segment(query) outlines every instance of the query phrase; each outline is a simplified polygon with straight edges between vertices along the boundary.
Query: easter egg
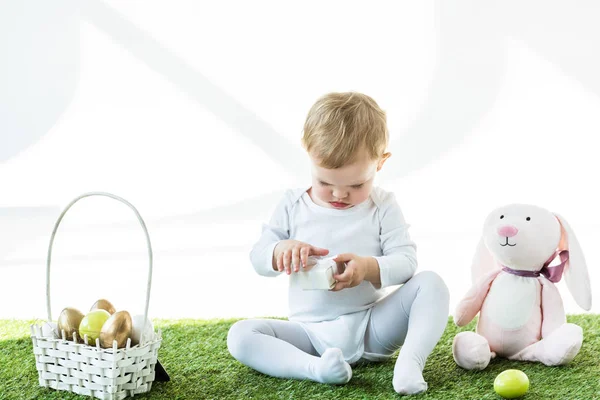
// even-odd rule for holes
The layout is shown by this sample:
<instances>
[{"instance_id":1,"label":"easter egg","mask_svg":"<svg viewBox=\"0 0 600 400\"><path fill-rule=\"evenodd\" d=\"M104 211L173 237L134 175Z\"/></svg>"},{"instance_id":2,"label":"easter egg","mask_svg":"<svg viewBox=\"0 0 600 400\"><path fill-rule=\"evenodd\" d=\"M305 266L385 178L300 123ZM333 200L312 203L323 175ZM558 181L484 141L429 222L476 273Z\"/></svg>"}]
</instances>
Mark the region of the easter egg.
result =
<instances>
[{"instance_id":1,"label":"easter egg","mask_svg":"<svg viewBox=\"0 0 600 400\"><path fill-rule=\"evenodd\" d=\"M81 321L79 328L79 334L83 339L87 334L88 340L88 344L93 345L98 337L99 338L102 327L106 321L110 318L109 312L103 309L98 309L89 312Z\"/></svg>"},{"instance_id":2,"label":"easter egg","mask_svg":"<svg viewBox=\"0 0 600 400\"><path fill-rule=\"evenodd\" d=\"M504 371L497 376L494 382L494 388L497 394L506 399L511 399L523 396L528 391L529 385L529 380L526 374L520 370L512 369Z\"/></svg>"},{"instance_id":3,"label":"easter egg","mask_svg":"<svg viewBox=\"0 0 600 400\"><path fill-rule=\"evenodd\" d=\"M132 320L128 311L120 311L113 314L103 325L100 334L100 345L105 348L109 348L113 346L113 341L117 341L117 347L120 348L125 347L127 340L131 335L132 327Z\"/></svg>"},{"instance_id":4,"label":"easter egg","mask_svg":"<svg viewBox=\"0 0 600 400\"><path fill-rule=\"evenodd\" d=\"M139 314L132 317L132 332L131 336L132 340L132 345L135 345L141 342L142 336L144 339L144 343L153 339L154 337L154 328L151 320L149 318L146 324L144 324L144 315Z\"/></svg>"},{"instance_id":5,"label":"easter egg","mask_svg":"<svg viewBox=\"0 0 600 400\"><path fill-rule=\"evenodd\" d=\"M67 340L73 340L73 333L77 333L81 322L84 317L83 313L78 310L74 308L67 307L61 311L57 323L59 337L63 338L62 337L62 331L64 331Z\"/></svg>"},{"instance_id":6,"label":"easter egg","mask_svg":"<svg viewBox=\"0 0 600 400\"><path fill-rule=\"evenodd\" d=\"M41 333L43 337L56 339L60 337L59 336L58 324L53 322L46 322L41 328Z\"/></svg>"},{"instance_id":7,"label":"easter egg","mask_svg":"<svg viewBox=\"0 0 600 400\"><path fill-rule=\"evenodd\" d=\"M115 307L109 301L105 299L100 299L94 303L90 310L91 311L99 309L103 309L107 311L111 315L115 313L116 311Z\"/></svg>"}]
</instances>

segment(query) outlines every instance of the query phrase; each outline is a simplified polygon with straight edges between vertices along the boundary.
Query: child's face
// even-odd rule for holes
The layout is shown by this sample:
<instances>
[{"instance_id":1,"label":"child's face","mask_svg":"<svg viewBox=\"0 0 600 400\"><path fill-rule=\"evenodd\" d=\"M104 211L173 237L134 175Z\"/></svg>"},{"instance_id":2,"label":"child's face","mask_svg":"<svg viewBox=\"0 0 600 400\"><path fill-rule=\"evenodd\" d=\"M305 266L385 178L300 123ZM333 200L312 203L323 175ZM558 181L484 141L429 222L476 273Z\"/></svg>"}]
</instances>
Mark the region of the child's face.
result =
<instances>
[{"instance_id":1,"label":"child's face","mask_svg":"<svg viewBox=\"0 0 600 400\"><path fill-rule=\"evenodd\" d=\"M384 162L391 155L388 153L384 154L379 161L370 159L365 151L361 151L361 153L354 163L335 169L329 169L319 166L318 160L310 156L312 167L312 186L309 192L312 199L315 203L324 207L339 209L347 209L359 204L366 200L369 196L371 192L376 172L380 170Z\"/></svg>"}]
</instances>

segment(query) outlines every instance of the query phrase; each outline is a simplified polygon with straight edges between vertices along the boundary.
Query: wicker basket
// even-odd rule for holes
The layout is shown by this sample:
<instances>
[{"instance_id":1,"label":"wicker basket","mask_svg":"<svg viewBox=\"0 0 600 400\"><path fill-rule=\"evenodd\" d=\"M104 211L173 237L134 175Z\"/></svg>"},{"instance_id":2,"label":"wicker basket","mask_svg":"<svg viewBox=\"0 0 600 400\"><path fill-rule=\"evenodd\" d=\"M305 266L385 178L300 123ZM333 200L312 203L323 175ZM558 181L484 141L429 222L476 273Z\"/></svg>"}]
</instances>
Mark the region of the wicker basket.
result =
<instances>
[{"instance_id":1,"label":"wicker basket","mask_svg":"<svg viewBox=\"0 0 600 400\"><path fill-rule=\"evenodd\" d=\"M118 349L115 341L112 348L101 348L97 339L95 345L87 344L87 335L84 343L65 340L67 338L44 337L40 325L31 325L31 335L38 373L40 386L66 391L107 400L120 399L149 391L155 378L155 367L162 338L161 331L153 332L150 338L142 336L139 344L132 346L129 338L125 348ZM94 192L81 195L71 202L60 215L53 230L48 251L46 275L46 297L48 321L52 321L50 301L50 267L53 242L59 225L65 214L77 201L90 196L106 196L117 200L129 206L135 213L145 233L149 258L149 268L144 316L147 322L152 275L152 250L147 228L139 213L132 204L121 198L109 193Z\"/></svg>"}]
</instances>

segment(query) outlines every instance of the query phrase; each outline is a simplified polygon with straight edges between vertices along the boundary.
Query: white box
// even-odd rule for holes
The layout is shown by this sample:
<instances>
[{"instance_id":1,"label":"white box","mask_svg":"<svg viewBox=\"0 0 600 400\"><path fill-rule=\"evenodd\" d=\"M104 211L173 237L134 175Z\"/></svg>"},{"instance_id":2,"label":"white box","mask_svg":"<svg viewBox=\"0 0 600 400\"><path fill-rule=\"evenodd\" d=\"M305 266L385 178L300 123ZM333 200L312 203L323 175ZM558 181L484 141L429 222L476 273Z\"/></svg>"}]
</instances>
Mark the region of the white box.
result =
<instances>
[{"instance_id":1,"label":"white box","mask_svg":"<svg viewBox=\"0 0 600 400\"><path fill-rule=\"evenodd\" d=\"M336 282L333 276L337 271L337 263L331 258L320 258L310 256L307 262L308 266L315 265L308 271L301 270L295 274L298 276L296 278L299 283L301 288L305 290L330 290L335 286Z\"/></svg>"}]
</instances>

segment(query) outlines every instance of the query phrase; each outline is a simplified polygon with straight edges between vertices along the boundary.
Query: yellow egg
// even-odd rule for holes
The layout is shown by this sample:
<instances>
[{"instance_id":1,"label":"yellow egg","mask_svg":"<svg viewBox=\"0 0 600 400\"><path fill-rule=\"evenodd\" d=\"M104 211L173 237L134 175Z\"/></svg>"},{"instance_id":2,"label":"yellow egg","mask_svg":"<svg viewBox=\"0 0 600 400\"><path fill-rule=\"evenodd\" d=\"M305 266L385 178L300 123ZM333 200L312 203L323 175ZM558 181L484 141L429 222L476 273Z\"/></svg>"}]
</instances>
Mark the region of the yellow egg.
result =
<instances>
[{"instance_id":1,"label":"yellow egg","mask_svg":"<svg viewBox=\"0 0 600 400\"><path fill-rule=\"evenodd\" d=\"M82 320L79 326L79 335L83 338L85 343L85 338L87 335L87 344L94 346L97 338L98 340L103 324L111 317L107 310L100 309L96 309L87 313Z\"/></svg>"},{"instance_id":2,"label":"yellow egg","mask_svg":"<svg viewBox=\"0 0 600 400\"><path fill-rule=\"evenodd\" d=\"M78 310L74 308L66 307L68 308L63 309L57 321L59 338L62 338L62 331L64 330L67 340L73 340L73 333L78 333L78 329L82 319L84 318L84 314Z\"/></svg>"},{"instance_id":3,"label":"yellow egg","mask_svg":"<svg viewBox=\"0 0 600 400\"><path fill-rule=\"evenodd\" d=\"M118 349L126 346L127 340L131 335L132 329L132 319L128 311L120 311L113 314L103 325L100 334L100 345L105 348L111 348L113 345L113 341L116 340Z\"/></svg>"},{"instance_id":4,"label":"yellow egg","mask_svg":"<svg viewBox=\"0 0 600 400\"><path fill-rule=\"evenodd\" d=\"M497 376L494 382L494 388L497 394L506 399L511 399L524 396L528 391L530 382L526 374L520 370L512 369L504 371Z\"/></svg>"},{"instance_id":5,"label":"yellow egg","mask_svg":"<svg viewBox=\"0 0 600 400\"><path fill-rule=\"evenodd\" d=\"M104 299L100 299L94 303L90 310L91 311L98 309L103 309L109 312L110 315L114 314L116 310L114 306L108 300Z\"/></svg>"}]
</instances>

